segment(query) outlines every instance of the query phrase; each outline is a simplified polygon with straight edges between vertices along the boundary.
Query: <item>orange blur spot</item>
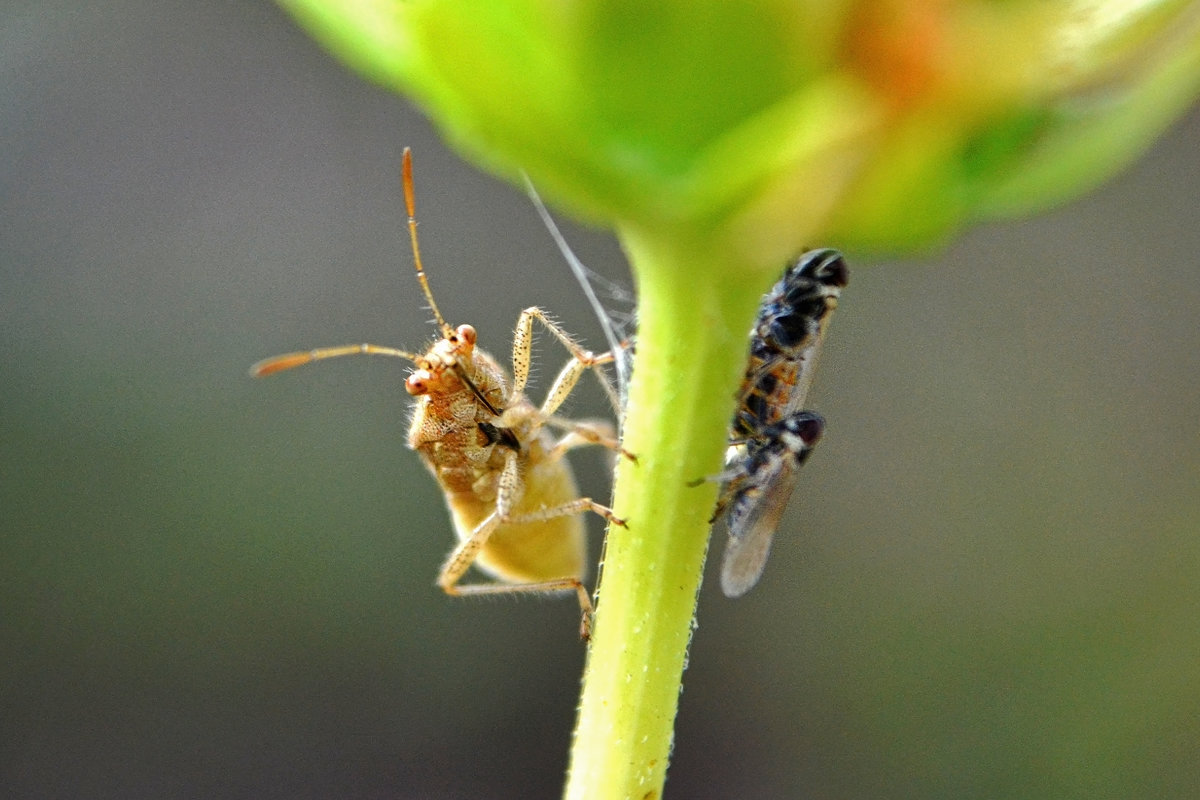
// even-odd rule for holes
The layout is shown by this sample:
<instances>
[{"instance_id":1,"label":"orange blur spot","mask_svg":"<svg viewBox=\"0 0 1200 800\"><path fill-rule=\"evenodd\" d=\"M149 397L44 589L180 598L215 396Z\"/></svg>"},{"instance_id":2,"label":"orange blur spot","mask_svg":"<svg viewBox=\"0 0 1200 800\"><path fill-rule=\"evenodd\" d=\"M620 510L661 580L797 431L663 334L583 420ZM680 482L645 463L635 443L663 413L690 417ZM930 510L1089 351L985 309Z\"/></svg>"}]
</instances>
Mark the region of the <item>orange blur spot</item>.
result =
<instances>
[{"instance_id":1,"label":"orange blur spot","mask_svg":"<svg viewBox=\"0 0 1200 800\"><path fill-rule=\"evenodd\" d=\"M906 0L905 2L863 3L855 13L848 31L845 51L847 58L864 78L877 87L893 106L903 107L915 104L941 81L942 62L949 7L947 0Z\"/></svg>"}]
</instances>

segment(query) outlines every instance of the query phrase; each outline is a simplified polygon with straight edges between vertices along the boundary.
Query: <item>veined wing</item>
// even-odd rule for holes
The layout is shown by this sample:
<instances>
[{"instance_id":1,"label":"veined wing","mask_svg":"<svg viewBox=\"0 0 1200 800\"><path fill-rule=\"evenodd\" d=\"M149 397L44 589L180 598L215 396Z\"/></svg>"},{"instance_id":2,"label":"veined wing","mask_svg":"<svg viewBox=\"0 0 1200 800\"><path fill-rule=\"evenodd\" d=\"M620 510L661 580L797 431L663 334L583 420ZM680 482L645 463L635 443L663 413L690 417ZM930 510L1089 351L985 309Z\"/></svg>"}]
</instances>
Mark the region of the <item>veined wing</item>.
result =
<instances>
[{"instance_id":1,"label":"veined wing","mask_svg":"<svg viewBox=\"0 0 1200 800\"><path fill-rule=\"evenodd\" d=\"M730 597L740 597L757 583L765 566L774 533L795 487L796 472L819 440L824 428L823 419L814 412L801 411L763 430L760 438L748 443L742 463L732 465L738 476L728 484L731 495L724 508L729 536L722 562L721 581L723 592Z\"/></svg>"}]
</instances>

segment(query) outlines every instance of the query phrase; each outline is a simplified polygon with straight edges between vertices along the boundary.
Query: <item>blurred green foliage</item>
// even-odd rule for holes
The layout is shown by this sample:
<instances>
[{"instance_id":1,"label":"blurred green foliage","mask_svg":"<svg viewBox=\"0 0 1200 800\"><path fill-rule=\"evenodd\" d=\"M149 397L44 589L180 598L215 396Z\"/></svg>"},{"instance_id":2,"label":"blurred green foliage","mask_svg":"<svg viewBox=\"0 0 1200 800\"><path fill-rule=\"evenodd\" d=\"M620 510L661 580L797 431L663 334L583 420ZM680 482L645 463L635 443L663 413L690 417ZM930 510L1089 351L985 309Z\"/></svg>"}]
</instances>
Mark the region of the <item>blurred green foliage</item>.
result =
<instances>
[{"instance_id":1,"label":"blurred green foliage","mask_svg":"<svg viewBox=\"0 0 1200 800\"><path fill-rule=\"evenodd\" d=\"M1074 196L1122 168L1191 103L1200 87L1200 12L1187 0L998 3L985 0L758 0L754 2L593 0L566 4L532 0L449 2L442 0L283 0L283 4L338 55L377 81L415 96L458 147L476 161L511 178L524 168L551 198L610 226L659 230L732 227L731 234L771 248L774 264L811 241L834 242L844 248L895 251L938 241L975 219L1039 210Z\"/></svg>"}]
</instances>

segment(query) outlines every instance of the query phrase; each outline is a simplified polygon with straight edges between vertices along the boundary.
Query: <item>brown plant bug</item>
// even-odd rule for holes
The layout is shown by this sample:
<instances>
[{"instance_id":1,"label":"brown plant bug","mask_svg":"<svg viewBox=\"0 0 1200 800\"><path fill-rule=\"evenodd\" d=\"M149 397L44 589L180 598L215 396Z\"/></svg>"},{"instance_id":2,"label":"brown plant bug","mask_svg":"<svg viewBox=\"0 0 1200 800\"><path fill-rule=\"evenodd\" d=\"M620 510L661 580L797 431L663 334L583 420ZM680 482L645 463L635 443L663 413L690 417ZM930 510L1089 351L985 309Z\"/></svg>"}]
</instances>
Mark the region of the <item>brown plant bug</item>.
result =
<instances>
[{"instance_id":1,"label":"brown plant bug","mask_svg":"<svg viewBox=\"0 0 1200 800\"><path fill-rule=\"evenodd\" d=\"M514 593L576 592L581 610L581 637L589 638L593 606L582 580L585 570L585 528L581 515L590 511L617 525L625 525L609 508L581 495L565 453L578 446L600 445L630 457L618 444L612 426L603 422L572 422L554 416L586 370L593 371L611 397L615 396L601 367L614 359L609 353L597 355L583 349L538 307L525 308L519 316L513 341L511 379L495 359L476 347L477 332L471 325L450 326L441 315L423 269L417 238L411 152L404 148L402 176L409 234L418 281L438 325L440 337L422 354L371 344L335 346L277 356L252 366L251 375L261 377L328 358L362 354L398 357L416 365L404 384L414 401L407 446L417 451L443 491L459 541L443 565L435 583L450 596ZM546 328L571 354L539 408L523 394L530 372L534 322ZM493 582L461 585L460 581L473 564L497 579Z\"/></svg>"}]
</instances>

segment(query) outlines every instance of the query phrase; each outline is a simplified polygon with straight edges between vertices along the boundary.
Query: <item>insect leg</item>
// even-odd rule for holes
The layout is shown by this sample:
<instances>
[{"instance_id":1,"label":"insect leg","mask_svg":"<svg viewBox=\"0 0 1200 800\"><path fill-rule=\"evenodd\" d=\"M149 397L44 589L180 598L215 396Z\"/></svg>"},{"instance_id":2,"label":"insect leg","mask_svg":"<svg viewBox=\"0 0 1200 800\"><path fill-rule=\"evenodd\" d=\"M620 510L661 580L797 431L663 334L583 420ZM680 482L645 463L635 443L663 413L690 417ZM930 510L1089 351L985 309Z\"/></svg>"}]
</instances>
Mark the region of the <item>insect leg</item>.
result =
<instances>
[{"instance_id":1,"label":"insect leg","mask_svg":"<svg viewBox=\"0 0 1200 800\"><path fill-rule=\"evenodd\" d=\"M564 329L552 320L539 307L529 307L520 314L514 336L512 355L515 392L523 392L528 378L531 360L533 321L537 320L558 339L571 355L572 359L560 372L548 393L541 410L542 415L549 416L562 404L574 388L585 369L591 369L601 384L615 411L619 414L620 404L615 388L600 366L616 361L611 351L596 355L580 347Z\"/></svg>"},{"instance_id":2,"label":"insect leg","mask_svg":"<svg viewBox=\"0 0 1200 800\"><path fill-rule=\"evenodd\" d=\"M554 417L544 419L544 424L566 432L547 453L547 458L551 460L560 458L567 452L578 447L598 445L621 455L636 463L636 456L622 448L613 426L605 420L572 421Z\"/></svg>"},{"instance_id":3,"label":"insect leg","mask_svg":"<svg viewBox=\"0 0 1200 800\"><path fill-rule=\"evenodd\" d=\"M585 640L590 637L591 625L594 609L587 589L579 579L570 577L525 584L514 584L498 582L459 585L459 581L474 562L479 551L487 540L502 524L498 512L494 512L481 523L467 540L462 542L450 555L439 573L437 584L447 595L454 596L524 593L559 593L575 591L581 610L580 637Z\"/></svg>"},{"instance_id":4,"label":"insect leg","mask_svg":"<svg viewBox=\"0 0 1200 800\"><path fill-rule=\"evenodd\" d=\"M437 583L445 589L449 585L453 585L467 570L495 530L502 525L513 525L540 522L590 511L602 517L610 523L625 527L625 521L615 516L611 509L585 497L580 497L558 505L517 513L512 511L522 496L522 487L519 476L517 454L513 452L506 462L497 486L496 509L490 514L454 549L443 567Z\"/></svg>"},{"instance_id":5,"label":"insect leg","mask_svg":"<svg viewBox=\"0 0 1200 800\"><path fill-rule=\"evenodd\" d=\"M624 525L624 521L613 516L611 510L594 502L588 498L578 498L562 505L519 514L512 514L511 509L519 499L521 494L517 468L517 456L515 452L507 461L498 486L497 508L482 521L469 536L457 546L447 559L438 576L437 585L447 594L453 596L492 594L560 592L576 591L581 611L581 637L587 639L590 635L593 606L585 586L577 577L566 577L533 583L515 584L499 582L459 585L459 581L475 561L480 551L497 529L506 524L519 524L544 521L559 517L591 511L616 524Z\"/></svg>"},{"instance_id":6,"label":"insect leg","mask_svg":"<svg viewBox=\"0 0 1200 800\"><path fill-rule=\"evenodd\" d=\"M523 484L519 471L519 455L515 452L509 452L497 485L496 509L494 513L498 524L523 524L546 521L560 517L590 511L599 515L611 523L625 527L625 521L615 516L610 508L597 503L585 496L557 505L519 513L513 513L523 494ZM488 530L474 550L476 553L495 529ZM486 524L486 519L468 541L477 537Z\"/></svg>"},{"instance_id":7,"label":"insect leg","mask_svg":"<svg viewBox=\"0 0 1200 800\"><path fill-rule=\"evenodd\" d=\"M448 557L439 574L437 584L450 595L458 593L456 583L475 561L480 551L497 528L511 517L511 510L520 499L523 489L519 474L518 454L514 451L508 454L497 485L496 508L463 540L458 544Z\"/></svg>"}]
</instances>

